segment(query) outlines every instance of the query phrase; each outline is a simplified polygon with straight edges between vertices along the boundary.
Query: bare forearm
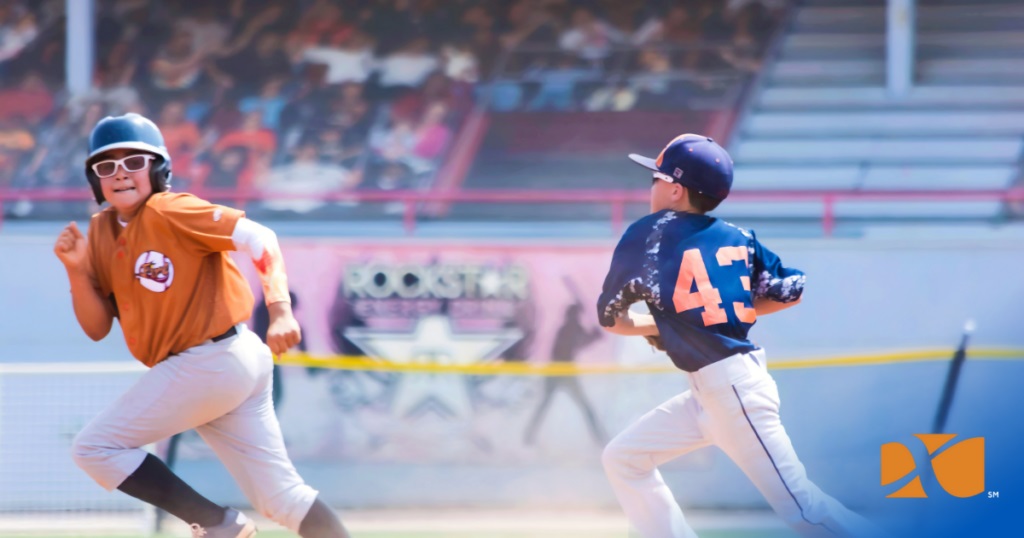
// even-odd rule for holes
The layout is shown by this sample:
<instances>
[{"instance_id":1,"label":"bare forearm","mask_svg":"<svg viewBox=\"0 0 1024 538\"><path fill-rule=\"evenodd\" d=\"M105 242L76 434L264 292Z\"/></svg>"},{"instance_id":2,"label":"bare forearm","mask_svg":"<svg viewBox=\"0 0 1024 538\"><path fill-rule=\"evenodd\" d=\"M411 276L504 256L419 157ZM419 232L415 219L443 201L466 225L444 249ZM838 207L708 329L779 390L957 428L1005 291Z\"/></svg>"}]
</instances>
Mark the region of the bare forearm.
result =
<instances>
[{"instance_id":1,"label":"bare forearm","mask_svg":"<svg viewBox=\"0 0 1024 538\"><path fill-rule=\"evenodd\" d=\"M94 287L91 279L87 273L76 270L68 270L68 276L71 288L73 306L76 317L84 332L95 341L103 339L110 331L113 319L113 312L109 301L100 295L99 291Z\"/></svg>"},{"instance_id":2,"label":"bare forearm","mask_svg":"<svg viewBox=\"0 0 1024 538\"><path fill-rule=\"evenodd\" d=\"M778 312L799 304L801 301L800 299L786 303L776 301L766 298L756 298L753 303L757 316L762 316Z\"/></svg>"},{"instance_id":3,"label":"bare forearm","mask_svg":"<svg viewBox=\"0 0 1024 538\"><path fill-rule=\"evenodd\" d=\"M273 231L248 219L243 218L239 220L231 237L237 250L248 253L252 259L257 270L264 292L265 303L269 306L279 302L290 303L290 299L283 257L276 236Z\"/></svg>"},{"instance_id":4,"label":"bare forearm","mask_svg":"<svg viewBox=\"0 0 1024 538\"><path fill-rule=\"evenodd\" d=\"M267 305L268 309L269 319L271 323L280 318L286 316L293 316L293 314L290 302L284 301L276 301L278 302L271 303Z\"/></svg>"}]
</instances>

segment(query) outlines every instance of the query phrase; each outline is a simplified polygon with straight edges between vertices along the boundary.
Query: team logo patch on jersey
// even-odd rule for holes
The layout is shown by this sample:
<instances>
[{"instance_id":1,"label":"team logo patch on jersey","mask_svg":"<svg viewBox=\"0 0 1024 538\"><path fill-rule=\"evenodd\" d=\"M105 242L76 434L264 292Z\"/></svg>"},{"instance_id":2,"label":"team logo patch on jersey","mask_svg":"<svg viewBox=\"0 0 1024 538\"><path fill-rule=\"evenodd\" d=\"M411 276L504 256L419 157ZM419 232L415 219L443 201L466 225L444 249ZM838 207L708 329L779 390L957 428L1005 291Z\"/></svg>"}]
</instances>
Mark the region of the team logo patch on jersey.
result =
<instances>
[{"instance_id":1,"label":"team logo patch on jersey","mask_svg":"<svg viewBox=\"0 0 1024 538\"><path fill-rule=\"evenodd\" d=\"M151 291L160 293L165 291L171 286L174 275L174 270L173 265L170 259L162 253L155 251L146 251L138 257L135 263L135 275L141 285Z\"/></svg>"}]
</instances>

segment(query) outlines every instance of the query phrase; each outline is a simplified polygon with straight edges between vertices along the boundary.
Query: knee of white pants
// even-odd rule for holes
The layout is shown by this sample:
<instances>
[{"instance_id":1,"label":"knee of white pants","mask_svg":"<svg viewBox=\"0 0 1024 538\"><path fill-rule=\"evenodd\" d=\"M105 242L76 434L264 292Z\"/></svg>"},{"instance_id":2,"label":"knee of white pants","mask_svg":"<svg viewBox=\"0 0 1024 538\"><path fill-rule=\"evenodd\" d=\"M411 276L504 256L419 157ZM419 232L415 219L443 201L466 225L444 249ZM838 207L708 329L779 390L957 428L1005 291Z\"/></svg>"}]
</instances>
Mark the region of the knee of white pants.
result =
<instances>
[{"instance_id":1,"label":"knee of white pants","mask_svg":"<svg viewBox=\"0 0 1024 538\"><path fill-rule=\"evenodd\" d=\"M76 465L104 487L108 489L114 489L103 481L110 452L116 449L107 446L88 430L82 430L73 440L71 451L72 458Z\"/></svg>"},{"instance_id":2,"label":"knee of white pants","mask_svg":"<svg viewBox=\"0 0 1024 538\"><path fill-rule=\"evenodd\" d=\"M116 489L130 474L136 470L146 456L146 452L140 449L119 446L87 428L76 435L72 443L71 454L74 463L101 486L109 491Z\"/></svg>"},{"instance_id":3,"label":"knee of white pants","mask_svg":"<svg viewBox=\"0 0 1024 538\"><path fill-rule=\"evenodd\" d=\"M258 495L251 499L254 508L265 517L272 520L297 533L303 520L317 497L317 491L305 484L300 484L280 491L270 496L262 496Z\"/></svg>"},{"instance_id":4,"label":"knee of white pants","mask_svg":"<svg viewBox=\"0 0 1024 538\"><path fill-rule=\"evenodd\" d=\"M93 462L97 459L100 449L89 441L84 435L84 430L76 435L72 443L71 451L72 459L78 467L87 472L91 466Z\"/></svg>"},{"instance_id":5,"label":"knee of white pants","mask_svg":"<svg viewBox=\"0 0 1024 538\"><path fill-rule=\"evenodd\" d=\"M637 451L630 448L616 436L602 451L602 463L606 474L627 478L644 476L653 471L656 467L649 454Z\"/></svg>"}]
</instances>

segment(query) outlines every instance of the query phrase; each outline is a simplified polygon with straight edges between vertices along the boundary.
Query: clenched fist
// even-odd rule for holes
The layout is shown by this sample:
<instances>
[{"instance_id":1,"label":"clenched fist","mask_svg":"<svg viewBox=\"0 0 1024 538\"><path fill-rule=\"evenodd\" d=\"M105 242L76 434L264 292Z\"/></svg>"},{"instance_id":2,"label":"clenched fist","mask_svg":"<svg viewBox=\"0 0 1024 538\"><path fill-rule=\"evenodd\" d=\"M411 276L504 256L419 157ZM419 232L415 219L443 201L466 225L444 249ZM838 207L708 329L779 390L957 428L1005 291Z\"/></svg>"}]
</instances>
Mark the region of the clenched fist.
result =
<instances>
[{"instance_id":1,"label":"clenched fist","mask_svg":"<svg viewBox=\"0 0 1024 538\"><path fill-rule=\"evenodd\" d=\"M266 342L274 355L282 355L301 341L301 333L299 325L292 312L289 302L277 302L268 305L268 310L270 321L266 337Z\"/></svg>"},{"instance_id":2,"label":"clenched fist","mask_svg":"<svg viewBox=\"0 0 1024 538\"><path fill-rule=\"evenodd\" d=\"M54 251L57 256L69 271L73 270L82 271L88 269L88 251L87 240L77 226L76 222L72 222L62 230L57 239L54 246Z\"/></svg>"}]
</instances>

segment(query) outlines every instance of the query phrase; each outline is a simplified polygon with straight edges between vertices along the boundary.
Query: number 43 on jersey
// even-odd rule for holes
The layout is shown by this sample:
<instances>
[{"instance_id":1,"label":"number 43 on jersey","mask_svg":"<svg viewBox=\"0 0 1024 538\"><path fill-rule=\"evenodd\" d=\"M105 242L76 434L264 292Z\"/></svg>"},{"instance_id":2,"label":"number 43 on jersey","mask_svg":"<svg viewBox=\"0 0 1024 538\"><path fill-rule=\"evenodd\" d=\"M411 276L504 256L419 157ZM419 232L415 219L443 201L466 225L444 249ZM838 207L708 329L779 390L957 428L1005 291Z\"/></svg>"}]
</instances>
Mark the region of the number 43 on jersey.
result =
<instances>
[{"instance_id":1,"label":"number 43 on jersey","mask_svg":"<svg viewBox=\"0 0 1024 538\"><path fill-rule=\"evenodd\" d=\"M704 307L702 317L705 327L728 322L727 313L721 305L722 301L719 289L712 286L706 266L699 248L684 250L673 296L673 303L677 313L697 308ZM719 266L728 266L738 261L748 264L747 248L742 246L728 246L719 248L716 254L716 260ZM745 302L733 302L732 307L738 319L745 323L754 323L757 317L754 308L747 306ZM744 290L750 292L750 276L739 277ZM691 291L695 282L697 291Z\"/></svg>"}]
</instances>

